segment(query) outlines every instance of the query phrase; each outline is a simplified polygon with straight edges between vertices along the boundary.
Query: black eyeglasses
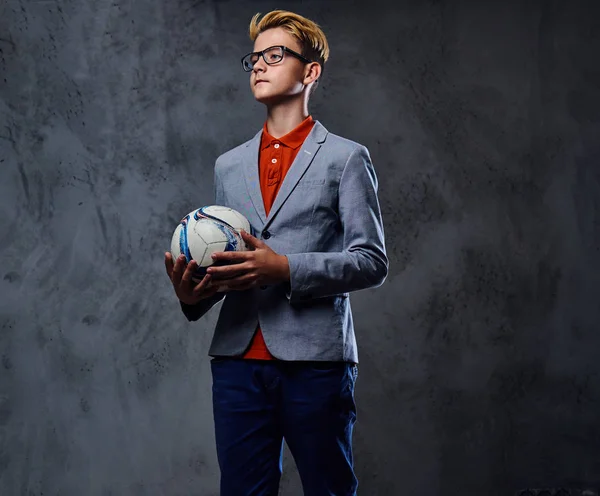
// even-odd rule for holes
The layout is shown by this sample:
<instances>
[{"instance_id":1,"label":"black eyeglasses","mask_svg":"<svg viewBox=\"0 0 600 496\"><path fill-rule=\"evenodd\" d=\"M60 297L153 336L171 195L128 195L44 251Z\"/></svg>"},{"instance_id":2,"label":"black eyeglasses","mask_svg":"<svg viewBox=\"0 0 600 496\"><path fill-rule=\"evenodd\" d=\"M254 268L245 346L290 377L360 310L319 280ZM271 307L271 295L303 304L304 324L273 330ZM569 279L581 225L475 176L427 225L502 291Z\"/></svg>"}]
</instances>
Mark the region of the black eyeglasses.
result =
<instances>
[{"instance_id":1,"label":"black eyeglasses","mask_svg":"<svg viewBox=\"0 0 600 496\"><path fill-rule=\"evenodd\" d=\"M273 46L261 51L249 53L241 59L243 69L245 72L249 72L253 70L254 66L258 61L261 56L262 56L267 65L272 65L276 64L282 60L284 56L284 51L307 63L313 62L302 55L284 46Z\"/></svg>"}]
</instances>

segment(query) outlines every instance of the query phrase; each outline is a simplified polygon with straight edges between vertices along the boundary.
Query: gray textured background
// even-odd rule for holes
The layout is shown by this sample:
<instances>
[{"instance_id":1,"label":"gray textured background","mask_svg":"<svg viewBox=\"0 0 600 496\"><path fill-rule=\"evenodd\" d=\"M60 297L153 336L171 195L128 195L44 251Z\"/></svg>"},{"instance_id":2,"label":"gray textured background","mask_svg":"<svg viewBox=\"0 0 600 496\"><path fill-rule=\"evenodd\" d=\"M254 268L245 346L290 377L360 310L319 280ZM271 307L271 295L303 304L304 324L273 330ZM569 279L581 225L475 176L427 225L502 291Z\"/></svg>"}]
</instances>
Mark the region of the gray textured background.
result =
<instances>
[{"instance_id":1,"label":"gray textured background","mask_svg":"<svg viewBox=\"0 0 600 496\"><path fill-rule=\"evenodd\" d=\"M139 0L33 1L1 0L0 15L0 495L217 495L218 484L206 353L217 311L191 326L181 314L163 268L163 255L180 215L212 199L212 168L217 155L251 137L262 125L265 111L253 99L238 59L251 48L246 28L253 13L284 7L314 18L327 32L333 51L326 75L313 100L312 113L332 131L367 145L378 172L392 270L384 287L352 295L361 360L357 394L356 462L361 496L512 495L520 488L563 485L574 488L600 487L599 285L600 281L600 73L599 2L536 1L420 2L265 1ZM286 453L281 495L302 494L292 461Z\"/></svg>"}]
</instances>

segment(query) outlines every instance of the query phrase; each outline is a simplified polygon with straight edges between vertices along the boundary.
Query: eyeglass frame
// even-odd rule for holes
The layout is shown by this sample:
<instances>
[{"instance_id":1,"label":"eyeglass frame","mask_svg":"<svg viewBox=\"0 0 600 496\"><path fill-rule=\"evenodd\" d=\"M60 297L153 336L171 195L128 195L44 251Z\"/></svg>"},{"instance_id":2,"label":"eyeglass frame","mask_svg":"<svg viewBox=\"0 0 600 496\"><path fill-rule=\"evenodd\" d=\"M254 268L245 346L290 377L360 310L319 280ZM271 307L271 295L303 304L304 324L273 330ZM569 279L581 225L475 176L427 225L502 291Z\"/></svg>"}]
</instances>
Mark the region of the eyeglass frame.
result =
<instances>
[{"instance_id":1,"label":"eyeglass frame","mask_svg":"<svg viewBox=\"0 0 600 496\"><path fill-rule=\"evenodd\" d=\"M241 58L241 62L244 72L250 72L254 69L246 70L243 62L248 56L253 55L258 55L257 63L261 56L267 65L275 65L283 61L283 57L279 61L272 63L267 62L265 56L265 52L274 48L280 48L282 51L282 55L286 52L290 54L307 63L313 63L314 61L310 60L299 53L283 45L275 45L262 50L263 51L250 52ZM253 66L256 64L254 62Z\"/></svg>"}]
</instances>

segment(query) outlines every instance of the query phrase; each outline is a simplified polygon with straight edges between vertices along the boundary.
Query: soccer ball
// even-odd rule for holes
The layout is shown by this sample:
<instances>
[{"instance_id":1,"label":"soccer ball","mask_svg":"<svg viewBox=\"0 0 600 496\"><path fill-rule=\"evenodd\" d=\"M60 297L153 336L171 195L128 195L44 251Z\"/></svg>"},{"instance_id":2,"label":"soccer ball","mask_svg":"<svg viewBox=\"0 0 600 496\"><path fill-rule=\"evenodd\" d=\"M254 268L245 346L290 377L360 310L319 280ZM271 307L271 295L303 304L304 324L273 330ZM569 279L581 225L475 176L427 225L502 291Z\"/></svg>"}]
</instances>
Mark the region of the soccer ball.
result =
<instances>
[{"instance_id":1,"label":"soccer ball","mask_svg":"<svg viewBox=\"0 0 600 496\"><path fill-rule=\"evenodd\" d=\"M171 253L174 261L178 258L180 254L184 254L188 263L192 260L196 261L199 266L191 278L198 283L205 276L207 268L214 264L212 254L216 252L233 251L247 251L248 247L243 240L240 233L242 229L249 233L252 231L249 222L242 214L233 209L217 205L212 205L199 208L187 214L180 222L174 231L171 241Z\"/></svg>"}]
</instances>

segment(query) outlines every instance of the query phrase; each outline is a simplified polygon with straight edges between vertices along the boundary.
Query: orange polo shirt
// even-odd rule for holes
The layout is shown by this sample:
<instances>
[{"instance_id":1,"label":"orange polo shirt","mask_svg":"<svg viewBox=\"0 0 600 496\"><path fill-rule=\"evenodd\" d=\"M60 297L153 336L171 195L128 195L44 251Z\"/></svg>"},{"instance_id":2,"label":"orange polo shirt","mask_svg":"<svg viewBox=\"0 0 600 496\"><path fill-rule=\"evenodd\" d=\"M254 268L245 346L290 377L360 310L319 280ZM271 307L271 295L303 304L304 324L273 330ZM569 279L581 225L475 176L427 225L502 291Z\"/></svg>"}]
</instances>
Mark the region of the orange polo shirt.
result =
<instances>
[{"instance_id":1,"label":"orange polo shirt","mask_svg":"<svg viewBox=\"0 0 600 496\"><path fill-rule=\"evenodd\" d=\"M301 146L312 129L315 123L310 115L293 130L284 136L277 139L272 137L267 130L266 121L263 127L259 152L259 174L260 184L265 210L268 215L287 172L290 168L299 151ZM260 327L258 326L252 341L243 358L270 360L276 359L269 351L264 340Z\"/></svg>"}]
</instances>

